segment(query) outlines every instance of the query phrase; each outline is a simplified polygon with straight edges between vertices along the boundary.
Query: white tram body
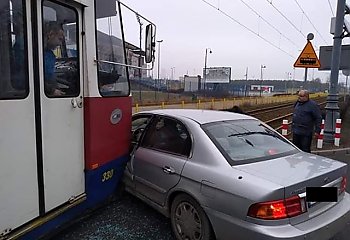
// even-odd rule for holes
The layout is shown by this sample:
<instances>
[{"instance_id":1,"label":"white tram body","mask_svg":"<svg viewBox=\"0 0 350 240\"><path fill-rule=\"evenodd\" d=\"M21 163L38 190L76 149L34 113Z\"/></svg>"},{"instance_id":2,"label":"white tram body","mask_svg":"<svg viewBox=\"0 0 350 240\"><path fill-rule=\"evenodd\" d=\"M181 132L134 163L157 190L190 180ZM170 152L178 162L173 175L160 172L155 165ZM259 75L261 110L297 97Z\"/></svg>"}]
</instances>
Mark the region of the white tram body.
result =
<instances>
[{"instance_id":1,"label":"white tram body","mask_svg":"<svg viewBox=\"0 0 350 240\"><path fill-rule=\"evenodd\" d=\"M88 208L92 208L105 201L115 192L128 156L131 128L131 103L128 59L128 51L125 47L124 29L127 24L124 19L136 14L132 20L141 27L140 15L132 11L118 0L71 0L67 1L51 0L0 0L0 189L0 239L37 239L82 213ZM141 57L142 47L139 47L140 59L145 59L148 63L153 61L154 35L155 29L151 23L144 38L147 42ZM123 18L123 9L130 12ZM138 38L140 33L135 30L134 35ZM149 21L142 17L144 23Z\"/></svg>"}]
</instances>

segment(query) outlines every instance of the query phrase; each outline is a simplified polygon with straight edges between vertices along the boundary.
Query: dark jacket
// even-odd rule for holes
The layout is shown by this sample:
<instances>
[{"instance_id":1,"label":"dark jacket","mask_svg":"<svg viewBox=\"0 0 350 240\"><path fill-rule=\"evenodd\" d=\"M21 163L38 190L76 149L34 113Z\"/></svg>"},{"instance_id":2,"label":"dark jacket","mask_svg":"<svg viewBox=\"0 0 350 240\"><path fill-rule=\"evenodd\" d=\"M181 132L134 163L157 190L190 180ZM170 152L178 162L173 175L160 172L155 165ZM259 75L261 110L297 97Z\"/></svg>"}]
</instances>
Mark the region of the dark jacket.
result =
<instances>
[{"instance_id":1,"label":"dark jacket","mask_svg":"<svg viewBox=\"0 0 350 240\"><path fill-rule=\"evenodd\" d=\"M57 81L55 75L55 69L56 57L52 50L48 49L45 49L44 54L44 76L45 90L47 94L53 94L54 90L57 89Z\"/></svg>"},{"instance_id":2,"label":"dark jacket","mask_svg":"<svg viewBox=\"0 0 350 240\"><path fill-rule=\"evenodd\" d=\"M292 122L292 130L293 134L304 135L308 135L306 136L312 135L314 131L318 133L320 133L320 128L322 119L321 114L320 108L316 102L312 100L309 100L305 102L296 102L295 107L294 105L294 110Z\"/></svg>"}]
</instances>

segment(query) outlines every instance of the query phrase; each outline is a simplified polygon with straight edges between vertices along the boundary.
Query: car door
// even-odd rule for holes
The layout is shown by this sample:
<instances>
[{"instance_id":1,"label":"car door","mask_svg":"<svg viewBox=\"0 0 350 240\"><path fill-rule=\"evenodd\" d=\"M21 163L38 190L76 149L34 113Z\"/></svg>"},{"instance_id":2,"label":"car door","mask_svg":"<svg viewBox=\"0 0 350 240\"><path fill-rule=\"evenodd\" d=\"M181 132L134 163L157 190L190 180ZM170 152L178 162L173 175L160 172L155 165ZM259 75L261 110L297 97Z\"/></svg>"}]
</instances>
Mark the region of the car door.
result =
<instances>
[{"instance_id":1,"label":"car door","mask_svg":"<svg viewBox=\"0 0 350 240\"><path fill-rule=\"evenodd\" d=\"M127 185L133 189L134 189L134 185L131 181L132 176L133 172L133 167L134 153L138 146L145 130L147 126L151 120L153 115L147 114L140 114L132 116L131 143L129 151L130 155L130 160L127 164L126 169L124 176L124 181Z\"/></svg>"},{"instance_id":2,"label":"car door","mask_svg":"<svg viewBox=\"0 0 350 240\"><path fill-rule=\"evenodd\" d=\"M137 192L145 196L160 205L164 205L165 198L169 190L175 186L179 182L183 168L189 156L191 148L191 138L184 124L174 119L162 116L153 117L149 127L144 134L139 145L134 151L132 158L134 181Z\"/></svg>"}]
</instances>

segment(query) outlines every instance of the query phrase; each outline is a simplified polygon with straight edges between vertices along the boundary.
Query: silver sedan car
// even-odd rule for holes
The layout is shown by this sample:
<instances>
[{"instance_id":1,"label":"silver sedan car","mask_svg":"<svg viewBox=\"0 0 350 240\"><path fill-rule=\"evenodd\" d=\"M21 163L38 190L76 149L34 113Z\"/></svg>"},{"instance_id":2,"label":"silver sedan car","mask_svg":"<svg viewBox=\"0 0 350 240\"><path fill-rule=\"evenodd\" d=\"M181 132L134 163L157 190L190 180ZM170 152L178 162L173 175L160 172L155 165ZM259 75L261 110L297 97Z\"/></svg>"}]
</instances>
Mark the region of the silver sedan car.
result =
<instances>
[{"instance_id":1,"label":"silver sedan car","mask_svg":"<svg viewBox=\"0 0 350 240\"><path fill-rule=\"evenodd\" d=\"M126 190L170 218L173 232L177 239L191 240L226 239L230 240L311 239L318 240L329 239L346 226L350 221L350 196L345 190L347 165L337 161L303 152L267 125L252 117L235 113L205 110L168 109L143 112L132 115L132 141L130 160L127 164L123 179Z\"/></svg>"}]
</instances>

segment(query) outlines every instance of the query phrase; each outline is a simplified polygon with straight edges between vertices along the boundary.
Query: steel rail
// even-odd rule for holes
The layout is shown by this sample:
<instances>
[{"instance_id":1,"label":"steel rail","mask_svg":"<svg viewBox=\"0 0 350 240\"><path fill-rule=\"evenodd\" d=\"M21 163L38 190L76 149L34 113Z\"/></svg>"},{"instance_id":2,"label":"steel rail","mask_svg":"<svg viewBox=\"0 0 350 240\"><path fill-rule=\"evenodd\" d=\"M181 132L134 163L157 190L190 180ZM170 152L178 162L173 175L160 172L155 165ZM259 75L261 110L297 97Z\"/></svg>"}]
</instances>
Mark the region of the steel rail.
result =
<instances>
[{"instance_id":1,"label":"steel rail","mask_svg":"<svg viewBox=\"0 0 350 240\"><path fill-rule=\"evenodd\" d=\"M292 106L292 101L291 103L283 104L275 106L268 107L259 109L256 109L249 111L246 112L247 114L252 115L258 114L262 112L263 114L266 111L273 110L277 108L282 108Z\"/></svg>"},{"instance_id":2,"label":"steel rail","mask_svg":"<svg viewBox=\"0 0 350 240\"><path fill-rule=\"evenodd\" d=\"M293 113L290 113L283 115L275 118L264 121L265 123L270 124L279 120L284 120L282 119L287 118L293 115ZM318 105L323 105L327 103L325 102L323 102ZM280 130L280 128L275 129L278 130Z\"/></svg>"},{"instance_id":3,"label":"steel rail","mask_svg":"<svg viewBox=\"0 0 350 240\"><path fill-rule=\"evenodd\" d=\"M265 111L273 110L275 109L282 108L290 106L292 107L294 105L295 101L293 103L293 101L285 104L277 105L264 108L257 109L251 110L246 112L246 114L253 115L261 113L259 112L265 113ZM316 101L319 100L323 100L324 98L325 97L321 97L319 98L311 99ZM318 105L321 105L326 104L326 102L323 102Z\"/></svg>"},{"instance_id":4,"label":"steel rail","mask_svg":"<svg viewBox=\"0 0 350 240\"><path fill-rule=\"evenodd\" d=\"M278 117L265 121L263 121L267 124L272 125L270 124L281 120L288 119L293 115L293 113L289 113L287 114L286 114L282 116ZM278 126L280 127L274 128L277 132L278 131L282 129L282 125ZM289 127L292 123L292 121L289 121L288 123ZM323 105L327 103L325 102L323 102L318 105ZM289 135L292 133L290 132L289 131L287 135Z\"/></svg>"}]
</instances>

